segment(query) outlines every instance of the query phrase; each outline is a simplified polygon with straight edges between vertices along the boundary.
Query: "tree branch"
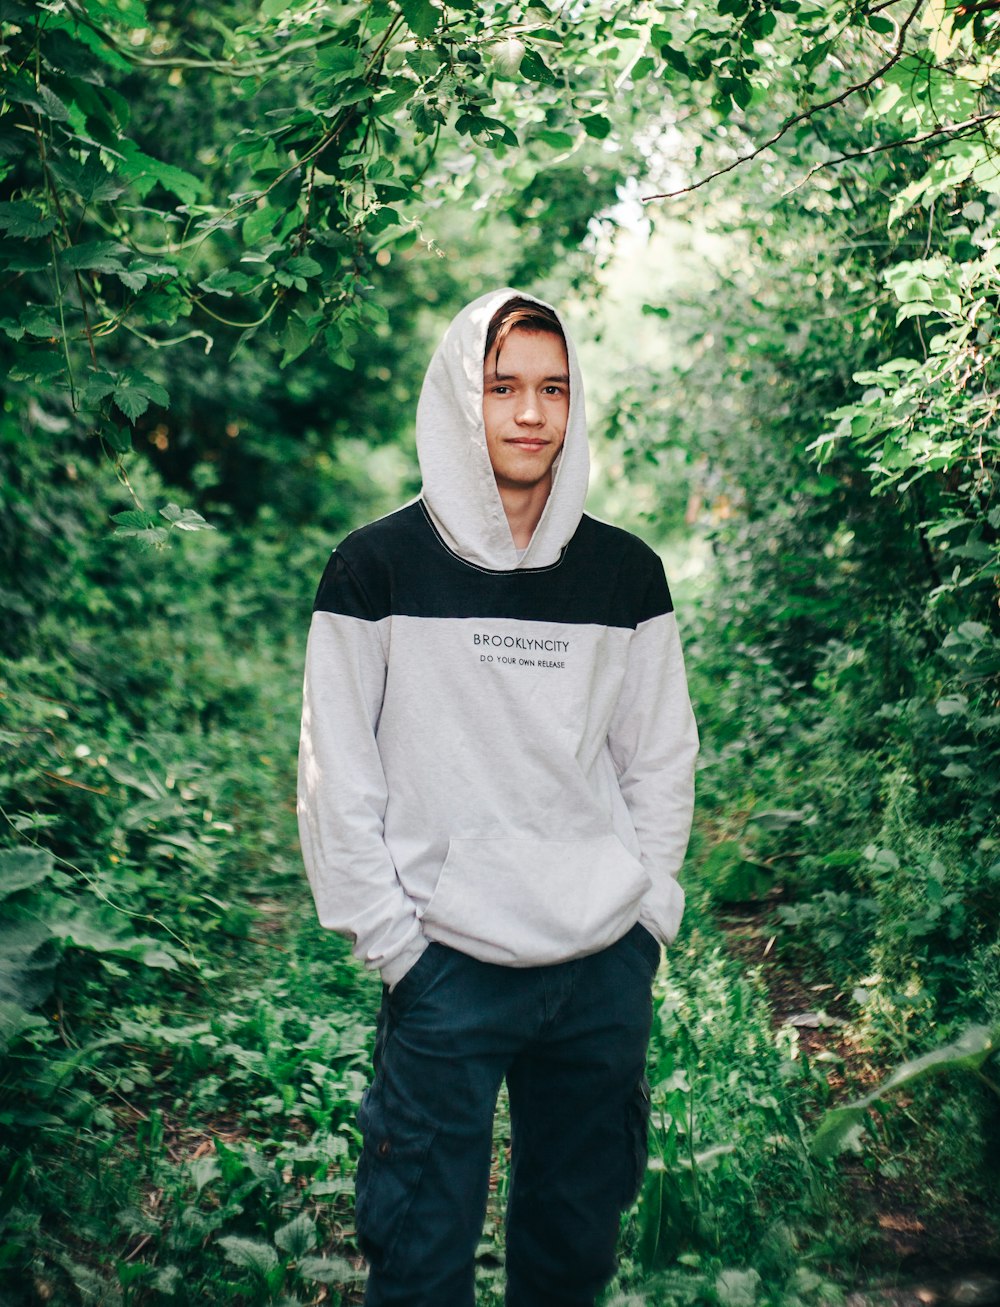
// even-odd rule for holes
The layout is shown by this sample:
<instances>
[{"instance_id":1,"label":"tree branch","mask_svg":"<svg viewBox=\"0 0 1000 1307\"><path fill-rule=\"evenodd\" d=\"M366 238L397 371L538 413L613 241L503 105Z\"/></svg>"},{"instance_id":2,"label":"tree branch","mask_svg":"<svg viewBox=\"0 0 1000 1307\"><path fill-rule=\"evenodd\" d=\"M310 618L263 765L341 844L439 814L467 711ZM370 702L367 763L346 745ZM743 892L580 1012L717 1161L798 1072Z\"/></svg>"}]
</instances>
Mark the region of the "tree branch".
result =
<instances>
[{"instance_id":1,"label":"tree branch","mask_svg":"<svg viewBox=\"0 0 1000 1307\"><path fill-rule=\"evenodd\" d=\"M342 31L336 29L312 39L305 39L288 43L279 50L259 56L245 63L179 57L152 58L140 55L118 41L116 37L96 23L74 0L65 0L67 11L80 23L89 29L113 52L133 66L147 68L207 70L226 76L237 77L253 76L287 59L289 55L300 50L317 48L329 42L343 39Z\"/></svg>"},{"instance_id":2,"label":"tree branch","mask_svg":"<svg viewBox=\"0 0 1000 1307\"><path fill-rule=\"evenodd\" d=\"M786 120L775 134L759 146L693 183L674 191L641 197L645 204L655 200L672 199L699 189L718 177L752 161L783 138L793 127L845 101L853 95L870 87L903 57L908 29L923 6L925 0L918 0L900 25L897 44L890 58L865 80L851 85L837 95L806 109Z\"/></svg>"},{"instance_id":3,"label":"tree branch","mask_svg":"<svg viewBox=\"0 0 1000 1307\"><path fill-rule=\"evenodd\" d=\"M979 0L979 3L971 3L959 5L954 12L956 16L964 16L985 11L995 11L1000 10L1000 0Z\"/></svg>"},{"instance_id":4,"label":"tree branch","mask_svg":"<svg viewBox=\"0 0 1000 1307\"><path fill-rule=\"evenodd\" d=\"M816 173L826 168L835 166L846 161L922 142L941 135L951 135L977 127L987 122L1000 118L1000 110L972 117L959 123L946 124L914 136L881 143L855 151L843 154L835 158L815 164L803 177L784 192L782 196L787 196L810 179Z\"/></svg>"}]
</instances>

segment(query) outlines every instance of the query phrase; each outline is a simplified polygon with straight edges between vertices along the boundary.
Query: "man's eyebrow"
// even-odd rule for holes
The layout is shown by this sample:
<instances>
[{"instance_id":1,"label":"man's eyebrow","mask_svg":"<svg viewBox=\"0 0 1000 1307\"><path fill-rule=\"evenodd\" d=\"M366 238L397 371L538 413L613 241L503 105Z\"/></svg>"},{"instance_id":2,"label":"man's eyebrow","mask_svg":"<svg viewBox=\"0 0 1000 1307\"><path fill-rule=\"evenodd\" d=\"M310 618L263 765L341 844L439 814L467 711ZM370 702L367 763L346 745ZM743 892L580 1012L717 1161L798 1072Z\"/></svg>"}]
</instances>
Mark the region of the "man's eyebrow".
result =
<instances>
[{"instance_id":1,"label":"man's eyebrow","mask_svg":"<svg viewBox=\"0 0 1000 1307\"><path fill-rule=\"evenodd\" d=\"M494 382L515 381L520 379L519 374L503 374L496 372L487 374L486 379L489 382ZM551 383L555 382L569 385L569 379L568 375L560 373L542 379L544 383Z\"/></svg>"}]
</instances>

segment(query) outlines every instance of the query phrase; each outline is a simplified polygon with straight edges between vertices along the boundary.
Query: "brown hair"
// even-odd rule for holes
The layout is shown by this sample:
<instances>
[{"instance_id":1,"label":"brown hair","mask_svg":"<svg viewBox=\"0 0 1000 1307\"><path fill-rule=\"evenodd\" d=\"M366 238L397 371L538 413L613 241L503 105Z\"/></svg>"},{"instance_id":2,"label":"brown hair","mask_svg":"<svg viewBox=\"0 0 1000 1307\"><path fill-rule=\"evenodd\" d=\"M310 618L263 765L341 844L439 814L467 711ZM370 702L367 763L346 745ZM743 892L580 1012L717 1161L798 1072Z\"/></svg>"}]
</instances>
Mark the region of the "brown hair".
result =
<instances>
[{"instance_id":1,"label":"brown hair","mask_svg":"<svg viewBox=\"0 0 1000 1307\"><path fill-rule=\"evenodd\" d=\"M521 298L515 298L506 302L493 316L489 324L485 345L484 358L488 359L495 345L497 361L504 343L512 331L517 329L533 332L543 332L556 335L565 343L565 336L558 318L552 310L541 304Z\"/></svg>"}]
</instances>

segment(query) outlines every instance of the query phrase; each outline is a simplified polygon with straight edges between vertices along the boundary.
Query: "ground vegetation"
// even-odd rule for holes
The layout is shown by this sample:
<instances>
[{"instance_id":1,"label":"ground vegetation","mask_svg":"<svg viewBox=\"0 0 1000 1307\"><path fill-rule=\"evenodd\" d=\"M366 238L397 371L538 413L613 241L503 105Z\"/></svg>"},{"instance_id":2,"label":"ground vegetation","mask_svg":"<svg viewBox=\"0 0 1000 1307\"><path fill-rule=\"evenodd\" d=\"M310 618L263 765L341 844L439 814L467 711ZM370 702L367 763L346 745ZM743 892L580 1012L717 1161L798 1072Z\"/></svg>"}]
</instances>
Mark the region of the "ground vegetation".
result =
<instances>
[{"instance_id":1,"label":"ground vegetation","mask_svg":"<svg viewBox=\"0 0 1000 1307\"><path fill-rule=\"evenodd\" d=\"M351 1188L378 987L313 920L296 851L293 792L302 648L313 590L329 548L350 528L416 491L411 416L428 349L451 310L491 284L521 284L570 304L595 382L595 500L664 548L681 612L703 744L685 926L658 977L650 1169L622 1232L623 1266L609 1303L837 1304L883 1280L994 1270L1000 1254L1000 960L997 265L997 14L992 4L720 0L714 4L288 3L193 5L180 0L5 0L0 6L0 599L0 1036L0 1278L10 1303L359 1302ZM500 1111L490 1220L479 1255L483 1303L500 1302L506 1122Z\"/></svg>"}]
</instances>

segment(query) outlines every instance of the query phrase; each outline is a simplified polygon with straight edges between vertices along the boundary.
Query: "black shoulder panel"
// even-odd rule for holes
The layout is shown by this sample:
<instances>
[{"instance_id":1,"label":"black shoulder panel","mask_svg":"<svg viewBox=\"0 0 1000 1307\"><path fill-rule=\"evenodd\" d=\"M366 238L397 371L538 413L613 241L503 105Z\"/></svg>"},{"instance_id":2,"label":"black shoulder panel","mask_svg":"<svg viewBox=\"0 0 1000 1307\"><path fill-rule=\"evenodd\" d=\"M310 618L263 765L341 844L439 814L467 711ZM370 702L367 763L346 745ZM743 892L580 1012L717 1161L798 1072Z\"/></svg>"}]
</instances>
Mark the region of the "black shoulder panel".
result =
<instances>
[{"instance_id":1,"label":"black shoulder panel","mask_svg":"<svg viewBox=\"0 0 1000 1307\"><path fill-rule=\"evenodd\" d=\"M319 589L314 609L372 620L398 615L438 618L490 618L579 625L586 624L632 628L651 618L672 611L671 597L659 558L648 546L629 533L585 515L557 564L536 570L491 571L472 566L451 552L440 539L419 501L351 534L332 555Z\"/></svg>"}]
</instances>

